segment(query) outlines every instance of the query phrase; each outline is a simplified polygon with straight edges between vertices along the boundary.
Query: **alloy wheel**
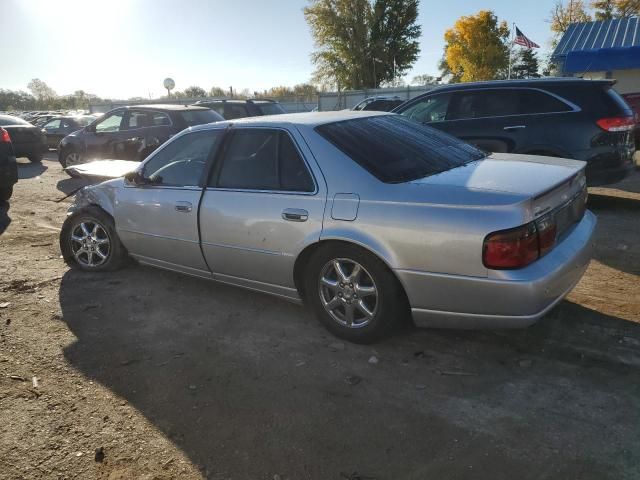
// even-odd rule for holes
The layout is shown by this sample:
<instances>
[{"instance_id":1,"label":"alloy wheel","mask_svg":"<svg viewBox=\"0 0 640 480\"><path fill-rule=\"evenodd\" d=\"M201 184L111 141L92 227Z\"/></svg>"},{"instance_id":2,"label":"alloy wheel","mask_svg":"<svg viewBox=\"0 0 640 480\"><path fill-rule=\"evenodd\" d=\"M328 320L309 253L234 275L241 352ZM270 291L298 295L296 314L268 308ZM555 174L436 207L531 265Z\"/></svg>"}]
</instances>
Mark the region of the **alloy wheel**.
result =
<instances>
[{"instance_id":1,"label":"alloy wheel","mask_svg":"<svg viewBox=\"0 0 640 480\"><path fill-rule=\"evenodd\" d=\"M378 290L373 278L362 265L355 261L347 258L338 258L327 262L321 270L319 280L319 293L322 305L333 320L343 326L350 328L360 328L369 324L375 316L378 308Z\"/></svg>"},{"instance_id":2,"label":"alloy wheel","mask_svg":"<svg viewBox=\"0 0 640 480\"><path fill-rule=\"evenodd\" d=\"M66 155L65 160L65 164L67 167L77 165L82 163L81 159L81 155L77 152L71 152Z\"/></svg>"},{"instance_id":3,"label":"alloy wheel","mask_svg":"<svg viewBox=\"0 0 640 480\"><path fill-rule=\"evenodd\" d=\"M110 240L105 228L99 223L95 221L82 221L73 227L70 238L71 244L71 250L76 261L80 264L87 267L94 268L103 264L108 260L111 248Z\"/></svg>"}]
</instances>

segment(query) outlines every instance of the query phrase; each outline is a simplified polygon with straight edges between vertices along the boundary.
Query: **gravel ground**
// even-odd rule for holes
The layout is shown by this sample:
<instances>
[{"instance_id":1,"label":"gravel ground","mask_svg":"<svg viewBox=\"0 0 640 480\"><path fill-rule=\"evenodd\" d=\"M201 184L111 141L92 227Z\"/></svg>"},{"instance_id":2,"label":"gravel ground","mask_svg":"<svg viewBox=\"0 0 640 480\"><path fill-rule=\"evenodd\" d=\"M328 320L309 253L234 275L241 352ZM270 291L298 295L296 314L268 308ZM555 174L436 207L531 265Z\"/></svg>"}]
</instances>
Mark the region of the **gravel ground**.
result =
<instances>
[{"instance_id":1,"label":"gravel ground","mask_svg":"<svg viewBox=\"0 0 640 480\"><path fill-rule=\"evenodd\" d=\"M539 323L525 331L467 332L410 329L374 346L352 346L330 336L304 308L259 294L135 265L114 273L94 275L71 271L60 258L57 235L70 200L61 198L82 184L66 177L52 155L39 166L20 159L20 179L10 206L0 207L0 479L160 479L181 478L294 480L303 479L493 479L640 479L640 221L640 172L614 187L591 190L590 206L599 217L596 255L583 280L571 295Z\"/></svg>"}]
</instances>

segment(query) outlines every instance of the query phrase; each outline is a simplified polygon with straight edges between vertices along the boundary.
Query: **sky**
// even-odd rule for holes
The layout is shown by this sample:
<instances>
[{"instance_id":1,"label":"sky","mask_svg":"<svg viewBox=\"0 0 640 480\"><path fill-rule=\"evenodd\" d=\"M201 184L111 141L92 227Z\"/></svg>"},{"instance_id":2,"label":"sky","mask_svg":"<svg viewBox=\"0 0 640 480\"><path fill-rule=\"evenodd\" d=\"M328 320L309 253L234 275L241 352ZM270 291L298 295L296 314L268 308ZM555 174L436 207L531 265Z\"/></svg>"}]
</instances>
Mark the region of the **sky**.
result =
<instances>
[{"instance_id":1,"label":"sky","mask_svg":"<svg viewBox=\"0 0 640 480\"><path fill-rule=\"evenodd\" d=\"M31 78L40 78L62 96L80 89L104 98L157 97L164 93L162 84L165 77L174 78L177 91L196 84L207 90L214 86L240 91L245 88L254 91L282 85L290 86L309 81L314 69L309 57L315 45L303 15L306 0L3 0L0 18L0 45L4 45L0 70L0 88L25 90ZM420 74L438 75L437 62L442 57L444 32L461 16L473 14L482 9L492 9L500 19L517 25L530 39L548 49L551 36L547 19L555 0L516 2L512 0L421 0L418 22L422 26L421 55L406 80Z\"/></svg>"}]
</instances>

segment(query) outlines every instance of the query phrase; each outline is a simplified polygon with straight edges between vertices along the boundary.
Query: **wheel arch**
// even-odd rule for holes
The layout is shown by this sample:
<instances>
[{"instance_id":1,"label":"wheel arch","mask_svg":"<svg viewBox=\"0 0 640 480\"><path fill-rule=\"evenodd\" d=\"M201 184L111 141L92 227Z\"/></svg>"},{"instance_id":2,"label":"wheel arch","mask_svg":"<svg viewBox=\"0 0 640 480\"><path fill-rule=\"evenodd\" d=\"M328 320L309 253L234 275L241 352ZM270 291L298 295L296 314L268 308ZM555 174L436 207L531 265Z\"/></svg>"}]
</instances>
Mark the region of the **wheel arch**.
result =
<instances>
[{"instance_id":1,"label":"wheel arch","mask_svg":"<svg viewBox=\"0 0 640 480\"><path fill-rule=\"evenodd\" d=\"M385 249L378 245L373 245L372 243L364 242L354 238L347 238L340 236L330 236L322 238L318 241L306 246L298 255L295 261L293 274L294 280L294 284L304 301L305 295L304 281L303 278L305 269L313 253L320 248L333 244L340 244L354 246L359 248L373 255L385 265L399 284L406 299L406 291L401 280L395 272L393 267L394 263L394 257Z\"/></svg>"}]
</instances>

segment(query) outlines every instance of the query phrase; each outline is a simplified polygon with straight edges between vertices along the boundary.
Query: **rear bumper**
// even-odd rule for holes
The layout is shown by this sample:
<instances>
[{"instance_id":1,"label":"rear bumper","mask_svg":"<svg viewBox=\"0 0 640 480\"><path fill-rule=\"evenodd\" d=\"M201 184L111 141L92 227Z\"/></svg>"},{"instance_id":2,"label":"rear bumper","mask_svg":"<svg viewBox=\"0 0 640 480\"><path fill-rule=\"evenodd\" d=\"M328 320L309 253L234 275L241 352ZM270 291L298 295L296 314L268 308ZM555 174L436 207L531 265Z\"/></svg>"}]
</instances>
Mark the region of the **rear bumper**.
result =
<instances>
[{"instance_id":1,"label":"rear bumper","mask_svg":"<svg viewBox=\"0 0 640 480\"><path fill-rule=\"evenodd\" d=\"M45 140L29 143L13 144L13 148L16 158L27 157L33 155L39 155L44 153L48 151L48 146Z\"/></svg>"},{"instance_id":2,"label":"rear bumper","mask_svg":"<svg viewBox=\"0 0 640 480\"><path fill-rule=\"evenodd\" d=\"M13 186L18 180L18 176L16 158L13 156L7 156L0 159L0 188L7 188Z\"/></svg>"},{"instance_id":3,"label":"rear bumper","mask_svg":"<svg viewBox=\"0 0 640 480\"><path fill-rule=\"evenodd\" d=\"M408 296L415 325L427 327L476 329L495 328L522 328L530 325L549 311L569 293L583 276L592 255L592 237L597 221L593 214L587 211L581 221L568 236L561 241L549 254L523 269L507 271L489 271L489 277L468 277L403 270L395 270Z\"/></svg>"}]
</instances>

